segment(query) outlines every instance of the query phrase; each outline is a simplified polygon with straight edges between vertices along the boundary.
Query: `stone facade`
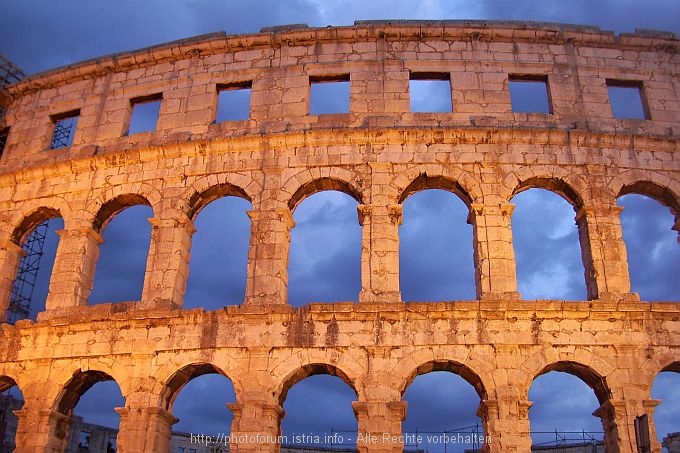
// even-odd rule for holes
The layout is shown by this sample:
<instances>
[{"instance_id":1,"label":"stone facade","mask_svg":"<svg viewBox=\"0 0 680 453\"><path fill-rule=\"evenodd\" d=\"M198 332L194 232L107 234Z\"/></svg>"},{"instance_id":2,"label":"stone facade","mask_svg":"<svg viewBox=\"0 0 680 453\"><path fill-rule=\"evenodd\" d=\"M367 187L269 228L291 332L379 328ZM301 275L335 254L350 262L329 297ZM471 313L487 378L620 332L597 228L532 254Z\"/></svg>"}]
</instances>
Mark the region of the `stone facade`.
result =
<instances>
[{"instance_id":1,"label":"stone facade","mask_svg":"<svg viewBox=\"0 0 680 453\"><path fill-rule=\"evenodd\" d=\"M642 413L654 414L651 384L662 370L680 371L680 305L641 301L631 290L616 198L627 193L647 194L670 207L680 230L680 99L680 41L669 33L644 31L619 36L593 28L546 23L406 22L361 22L349 27L310 28L295 26L263 30L260 34L232 36L214 34L88 61L30 77L7 88L10 101L0 129L10 128L0 168L0 300L6 307L25 236L42 220L60 215L64 220L45 309L36 322L22 321L0 327L0 374L4 386L18 385L27 401L18 414L17 452L63 452L72 411L80 395L97 381L115 379L125 398L117 444L119 452L166 452L170 444L173 399L187 381L206 372L229 376L236 391L232 434L266 440L231 444L236 452L277 452L283 401L290 386L314 373L339 375L358 393L354 407L360 431L399 436L406 409L402 394L415 376L437 369L458 373L477 389L485 434L493 439L484 449L493 452L529 452L528 390L535 377L552 369L576 374L592 387L599 401L607 452L635 452L634 418ZM398 235L402 203L412 192L437 187L457 193L468 206L474 231L477 300L402 304L399 288ZM307 196L326 189L342 190L357 200L362 231L362 288L356 303L314 304L296 310L287 304L287 262L293 209ZM530 187L546 188L563 196L573 205L580 234L588 301L523 301L517 290L511 228L512 196ZM182 309L194 217L207 203L230 194L250 200L252 228L245 299L241 305L211 312ZM141 301L88 306L102 230L113 215L135 203L153 207L152 236ZM409 80L415 77L451 80L451 113L409 113ZM350 113L309 116L310 83L328 78L350 80ZM508 87L511 76L542 81L549 91L550 113L513 113ZM246 86L251 88L249 119L214 123L219 87ZM645 119L614 119L607 94L611 83L639 87ZM162 99L156 131L126 135L133 102L151 96ZM79 116L71 146L49 150L56 122L65 115ZM360 452L399 452L401 443L359 443Z\"/></svg>"}]
</instances>

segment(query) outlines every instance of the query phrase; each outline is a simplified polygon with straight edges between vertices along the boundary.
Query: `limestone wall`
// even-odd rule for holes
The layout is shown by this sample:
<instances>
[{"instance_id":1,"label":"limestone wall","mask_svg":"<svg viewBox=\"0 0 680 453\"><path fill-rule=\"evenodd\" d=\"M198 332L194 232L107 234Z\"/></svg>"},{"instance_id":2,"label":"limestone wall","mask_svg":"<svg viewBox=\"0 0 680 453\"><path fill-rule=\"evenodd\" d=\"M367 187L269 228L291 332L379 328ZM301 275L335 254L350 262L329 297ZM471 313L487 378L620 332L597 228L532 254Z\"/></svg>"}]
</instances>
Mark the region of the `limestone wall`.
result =
<instances>
[{"instance_id":1,"label":"limestone wall","mask_svg":"<svg viewBox=\"0 0 680 453\"><path fill-rule=\"evenodd\" d=\"M6 308L23 238L41 221L58 215L64 218L46 309L37 320L0 327L0 372L6 385L18 384L27 402L19 416L18 451L63 451L70 414L80 394L98 380L115 379L126 399L118 442L120 452L167 451L175 393L191 378L209 372L223 373L233 381L237 397L233 434L276 436L288 387L312 373L330 373L340 376L357 391L356 411L360 430L399 435L406 408L400 396L416 374L445 369L459 374L477 388L489 452L529 451L528 390L535 376L553 369L577 374L593 388L600 402L608 452L635 452L634 418L654 410L650 385L661 370L680 371L680 304L641 301L631 290L616 198L627 193L647 194L670 207L680 228L680 169L678 132L680 128L680 41L670 34L647 32L617 36L594 28L544 24L453 22L359 23L352 27L271 29L257 35L210 35L85 62L34 76L8 88L11 99L3 125L10 128L0 168L0 300ZM411 193L427 188L442 188L458 194L469 207L474 236L477 300L402 304L399 290L398 237L402 201ZM357 199L362 235L362 288L357 303L315 304L295 310L287 304L287 266L292 210L307 196L326 189L342 190ZM574 206L586 272L587 301L522 301L517 289L510 223L513 195L532 186L557 191ZM244 304L213 312L182 309L194 217L209 202L228 194L250 199L252 230ZM135 203L153 208L152 237L141 301L87 306L103 228L114 214ZM415 76L450 79L452 112L410 113L409 80ZM350 113L309 115L310 81L350 79ZM508 86L513 76L543 80L549 91L550 113L513 113ZM251 86L250 119L214 123L220 87ZM645 119L613 118L607 88L611 83L639 87ZM126 135L134 99L162 98L156 131ZM79 113L72 146L49 150L56 121L65 113ZM401 452L401 444L359 444L363 452ZM278 444L232 444L233 451L278 451Z\"/></svg>"}]
</instances>

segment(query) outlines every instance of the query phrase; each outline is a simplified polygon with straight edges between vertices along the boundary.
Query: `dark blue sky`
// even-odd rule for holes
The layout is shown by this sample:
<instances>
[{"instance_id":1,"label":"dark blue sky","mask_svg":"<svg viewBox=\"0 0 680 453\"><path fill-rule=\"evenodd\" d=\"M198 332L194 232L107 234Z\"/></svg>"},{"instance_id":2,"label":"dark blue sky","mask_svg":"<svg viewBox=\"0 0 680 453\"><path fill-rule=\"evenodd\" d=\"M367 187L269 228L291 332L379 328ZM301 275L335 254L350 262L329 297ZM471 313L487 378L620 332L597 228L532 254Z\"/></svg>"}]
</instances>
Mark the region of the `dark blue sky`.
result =
<instances>
[{"instance_id":1,"label":"dark blue sky","mask_svg":"<svg viewBox=\"0 0 680 453\"><path fill-rule=\"evenodd\" d=\"M252 33L265 26L304 22L312 26L347 25L358 19L496 19L533 20L597 25L604 29L631 33L636 27L662 29L680 33L680 2L661 0L577 0L565 2L487 0L483 1L396 1L255 0L246 2L224 1L178 1L171 7L161 0L111 2L31 0L0 0L0 51L30 74L94 57L216 31ZM472 233L464 203L454 195L438 190L416 193L404 202L404 223L400 229L402 290L405 300L457 300L474 298L474 272L472 268ZM344 194L332 192L310 196L294 212L296 223L291 240L289 299L296 307L314 301L356 300L359 289L360 228L357 221L356 202ZM517 195L513 223L519 288L524 298L583 299L585 294L583 268L572 206L555 194L536 189ZM229 197L210 204L197 217L185 306L212 309L241 302L245 288L245 265L250 227L247 201ZM633 288L646 300L678 300L680 292L677 281L680 253L671 213L657 202L641 196L625 196L618 202L625 208L621 216L629 256ZM137 207L124 211L107 226L91 302L139 299L148 244L150 208ZM442 430L476 425L478 398L471 386L454 374L439 372L418 377L404 395L410 410L403 429L413 431ZM284 433L357 429L351 406L355 393L337 377L314 376L291 388L285 406ZM590 415L598 406L592 391L578 378L554 372L538 378L530 391L532 430L602 430L598 419ZM175 413L181 420L176 429L210 434L226 431L231 417L223 404L234 400L232 384L222 376L204 376L189 383L175 402ZM664 373L657 380L653 395L663 400L656 417L658 434L680 430L680 376ZM114 412L101 409L124 404L115 383L96 384L81 400L76 412L97 423L117 423Z\"/></svg>"}]
</instances>

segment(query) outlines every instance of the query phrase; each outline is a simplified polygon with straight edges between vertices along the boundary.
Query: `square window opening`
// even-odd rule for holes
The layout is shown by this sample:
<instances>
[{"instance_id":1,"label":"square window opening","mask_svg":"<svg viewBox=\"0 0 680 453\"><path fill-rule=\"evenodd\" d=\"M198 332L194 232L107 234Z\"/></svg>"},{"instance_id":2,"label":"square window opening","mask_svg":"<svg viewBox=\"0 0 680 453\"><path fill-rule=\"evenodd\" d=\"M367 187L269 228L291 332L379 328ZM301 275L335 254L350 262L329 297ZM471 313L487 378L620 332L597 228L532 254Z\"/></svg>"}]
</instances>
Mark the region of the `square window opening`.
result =
<instances>
[{"instance_id":1,"label":"square window opening","mask_svg":"<svg viewBox=\"0 0 680 453\"><path fill-rule=\"evenodd\" d=\"M248 120L250 117L250 107L252 82L244 82L238 83L222 84L217 86L218 94L218 99L216 117L215 122Z\"/></svg>"},{"instance_id":2,"label":"square window opening","mask_svg":"<svg viewBox=\"0 0 680 453\"><path fill-rule=\"evenodd\" d=\"M309 109L310 115L337 114L345 114L350 112L350 78L349 74L334 76L310 77L310 92Z\"/></svg>"},{"instance_id":3,"label":"square window opening","mask_svg":"<svg viewBox=\"0 0 680 453\"><path fill-rule=\"evenodd\" d=\"M649 120L650 116L643 90L643 86L641 81L633 81L611 80L606 81L612 114L616 119L632 119Z\"/></svg>"},{"instance_id":4,"label":"square window opening","mask_svg":"<svg viewBox=\"0 0 680 453\"><path fill-rule=\"evenodd\" d=\"M73 141L80 111L78 110L57 115L50 117L54 126L50 145L50 149L57 149L69 147L73 144Z\"/></svg>"},{"instance_id":5,"label":"square window opening","mask_svg":"<svg viewBox=\"0 0 680 453\"><path fill-rule=\"evenodd\" d=\"M80 431L79 436L78 448L81 449L89 449L90 445L91 433L86 431Z\"/></svg>"},{"instance_id":6,"label":"square window opening","mask_svg":"<svg viewBox=\"0 0 680 453\"><path fill-rule=\"evenodd\" d=\"M409 82L410 112L427 112L431 113L444 112L452 112L452 106L451 86L449 73L411 73Z\"/></svg>"},{"instance_id":7,"label":"square window opening","mask_svg":"<svg viewBox=\"0 0 680 453\"><path fill-rule=\"evenodd\" d=\"M131 100L132 111L127 135L131 135L143 132L152 132L156 130L157 122L159 117L162 95L158 94L155 95L132 99Z\"/></svg>"},{"instance_id":8,"label":"square window opening","mask_svg":"<svg viewBox=\"0 0 680 453\"><path fill-rule=\"evenodd\" d=\"M509 86L511 101L512 111L516 113L538 113L553 114L552 107L547 76L541 75L509 75Z\"/></svg>"}]
</instances>

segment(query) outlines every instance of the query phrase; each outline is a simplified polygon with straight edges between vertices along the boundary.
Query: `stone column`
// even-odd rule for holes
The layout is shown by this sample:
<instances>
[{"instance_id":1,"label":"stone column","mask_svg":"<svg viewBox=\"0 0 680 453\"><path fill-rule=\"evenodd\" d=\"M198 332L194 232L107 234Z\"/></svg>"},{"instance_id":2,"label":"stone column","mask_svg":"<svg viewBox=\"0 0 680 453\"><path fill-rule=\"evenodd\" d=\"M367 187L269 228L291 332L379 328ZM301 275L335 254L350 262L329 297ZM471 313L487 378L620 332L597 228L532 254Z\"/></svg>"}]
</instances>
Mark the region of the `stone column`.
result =
<instances>
[{"instance_id":1,"label":"stone column","mask_svg":"<svg viewBox=\"0 0 680 453\"><path fill-rule=\"evenodd\" d=\"M528 414L532 401L511 399L493 400L481 400L477 413L482 420L484 431L484 443L481 451L492 453L519 452L527 452L531 451L530 423Z\"/></svg>"},{"instance_id":2,"label":"stone column","mask_svg":"<svg viewBox=\"0 0 680 453\"><path fill-rule=\"evenodd\" d=\"M155 309L162 308L176 308L182 306L189 272L190 252L192 236L195 231L193 223L182 211L175 216L168 218L157 216L149 220L152 226L152 231L141 302L141 308Z\"/></svg>"},{"instance_id":3,"label":"stone column","mask_svg":"<svg viewBox=\"0 0 680 453\"><path fill-rule=\"evenodd\" d=\"M251 236L248 254L246 294L245 304L254 305L286 304L288 292L288 262L290 243L290 232L294 225L294 221L291 213L287 206L248 212L251 222Z\"/></svg>"},{"instance_id":4,"label":"stone column","mask_svg":"<svg viewBox=\"0 0 680 453\"><path fill-rule=\"evenodd\" d=\"M636 451L634 433L632 439L627 425L626 403L622 400L616 400L610 399L603 403L593 414L601 419L604 435L605 450L609 453L632 453Z\"/></svg>"},{"instance_id":5,"label":"stone column","mask_svg":"<svg viewBox=\"0 0 680 453\"><path fill-rule=\"evenodd\" d=\"M576 214L576 222L578 226L583 260L585 269L587 294L588 299L640 300L638 296L630 292L630 281L626 248L623 239L619 215L623 208L615 205L591 205L581 207Z\"/></svg>"},{"instance_id":6,"label":"stone column","mask_svg":"<svg viewBox=\"0 0 680 453\"><path fill-rule=\"evenodd\" d=\"M117 438L117 449L118 453L153 452L168 452L170 447L172 425L179 421L171 412L159 407L119 407L114 409L120 416L120 426Z\"/></svg>"},{"instance_id":7,"label":"stone column","mask_svg":"<svg viewBox=\"0 0 680 453\"><path fill-rule=\"evenodd\" d=\"M242 403L231 403L227 405L234 417L232 422L231 437L229 445L232 453L261 453L278 453L280 448L280 427L284 412L279 402L245 399Z\"/></svg>"},{"instance_id":8,"label":"stone column","mask_svg":"<svg viewBox=\"0 0 680 453\"><path fill-rule=\"evenodd\" d=\"M359 302L380 303L402 302L399 284L399 226L402 221L402 205L377 205L358 205L358 211L359 223L362 227L362 242L361 275L362 288L359 297Z\"/></svg>"},{"instance_id":9,"label":"stone column","mask_svg":"<svg viewBox=\"0 0 680 453\"><path fill-rule=\"evenodd\" d=\"M401 401L371 401L365 402L357 401L352 403L354 411L358 421L358 431L357 448L360 453L395 453L403 451L404 443L402 436L402 421L406 418L407 402Z\"/></svg>"},{"instance_id":10,"label":"stone column","mask_svg":"<svg viewBox=\"0 0 680 453\"><path fill-rule=\"evenodd\" d=\"M14 281L16 278L20 260L25 254L20 246L9 240L5 239L0 246L0 322L5 322L7 319L7 312L12 292Z\"/></svg>"},{"instance_id":11,"label":"stone column","mask_svg":"<svg viewBox=\"0 0 680 453\"><path fill-rule=\"evenodd\" d=\"M96 263L99 257L99 246L103 241L102 237L90 227L82 227L73 229L56 231L60 237L51 277L49 291L46 302L46 311L55 310L78 306L87 305L94 281L94 275Z\"/></svg>"},{"instance_id":12,"label":"stone column","mask_svg":"<svg viewBox=\"0 0 680 453\"><path fill-rule=\"evenodd\" d=\"M33 403L30 408L28 400L23 408L14 412L18 419L18 423L16 435L16 444L15 453L60 453L64 451L67 445L71 418L59 412L52 410L36 409L32 409Z\"/></svg>"},{"instance_id":13,"label":"stone column","mask_svg":"<svg viewBox=\"0 0 680 453\"><path fill-rule=\"evenodd\" d=\"M512 236L511 217L515 206L509 203L487 204L471 203L468 222L473 225L475 271L476 280L477 298L481 300L517 300L521 297L517 290L516 268Z\"/></svg>"}]
</instances>

